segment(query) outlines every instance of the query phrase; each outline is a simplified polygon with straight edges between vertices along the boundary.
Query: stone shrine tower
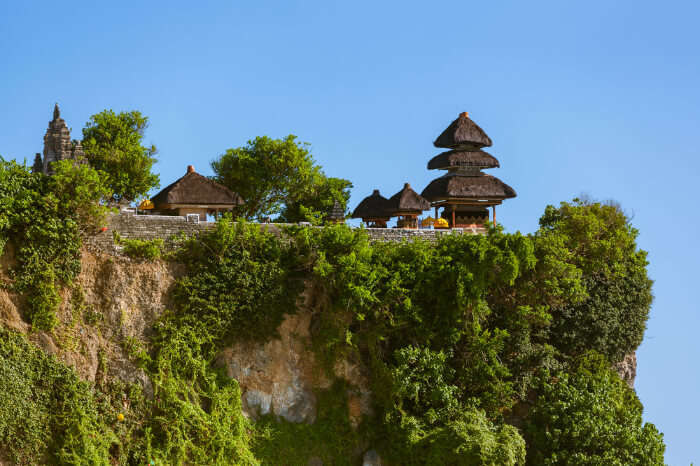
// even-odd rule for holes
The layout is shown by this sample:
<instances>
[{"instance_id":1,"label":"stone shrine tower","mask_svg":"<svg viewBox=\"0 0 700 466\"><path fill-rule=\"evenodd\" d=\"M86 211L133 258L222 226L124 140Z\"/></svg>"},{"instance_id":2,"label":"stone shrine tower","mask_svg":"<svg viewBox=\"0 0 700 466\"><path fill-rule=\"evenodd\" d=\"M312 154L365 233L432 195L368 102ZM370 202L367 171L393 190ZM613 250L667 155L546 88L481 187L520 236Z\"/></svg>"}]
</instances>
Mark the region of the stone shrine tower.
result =
<instances>
[{"instance_id":1,"label":"stone shrine tower","mask_svg":"<svg viewBox=\"0 0 700 466\"><path fill-rule=\"evenodd\" d=\"M50 164L53 162L70 159L83 163L85 155L80 141L71 141L70 131L65 122L60 116L60 109L56 103L53 114L53 120L50 121L44 139L43 159L40 154L36 154L33 170L49 175L53 173Z\"/></svg>"}]
</instances>

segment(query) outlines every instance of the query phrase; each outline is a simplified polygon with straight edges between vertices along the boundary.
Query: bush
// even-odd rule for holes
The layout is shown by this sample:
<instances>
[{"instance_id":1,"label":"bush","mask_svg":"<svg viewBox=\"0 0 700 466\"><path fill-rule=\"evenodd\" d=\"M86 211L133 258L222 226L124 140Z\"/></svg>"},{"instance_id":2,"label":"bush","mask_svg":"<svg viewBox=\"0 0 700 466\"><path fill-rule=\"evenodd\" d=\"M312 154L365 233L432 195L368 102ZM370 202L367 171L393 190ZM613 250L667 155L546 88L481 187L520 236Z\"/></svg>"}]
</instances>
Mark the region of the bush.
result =
<instances>
[{"instance_id":1,"label":"bush","mask_svg":"<svg viewBox=\"0 0 700 466\"><path fill-rule=\"evenodd\" d=\"M610 368L608 361L600 355L591 352L577 360L570 373L558 373L553 376L543 375L536 389L538 397L526 424L525 432L528 443L527 463L534 465L574 464L581 465L664 465L664 452L663 435L659 433L654 425L642 422L642 406L635 394Z\"/></svg>"},{"instance_id":2,"label":"bush","mask_svg":"<svg viewBox=\"0 0 700 466\"><path fill-rule=\"evenodd\" d=\"M145 240L121 238L117 232L114 232L114 240L116 244L122 245L124 254L134 259L151 260L159 259L162 255L164 246L164 240L159 238L151 240Z\"/></svg>"},{"instance_id":3,"label":"bush","mask_svg":"<svg viewBox=\"0 0 700 466\"><path fill-rule=\"evenodd\" d=\"M626 354L636 349L642 341L652 300L651 288L652 282L647 275L646 251L638 250L635 241L639 232L632 227L627 217L617 206L575 200L574 204L564 203L557 209L549 205L540 221L541 227L536 236L537 241L551 241L554 236L571 252L566 261L581 271L581 280L587 296L583 300L565 302L552 306L551 342L567 355L579 355L592 348L613 361L622 360Z\"/></svg>"}]
</instances>

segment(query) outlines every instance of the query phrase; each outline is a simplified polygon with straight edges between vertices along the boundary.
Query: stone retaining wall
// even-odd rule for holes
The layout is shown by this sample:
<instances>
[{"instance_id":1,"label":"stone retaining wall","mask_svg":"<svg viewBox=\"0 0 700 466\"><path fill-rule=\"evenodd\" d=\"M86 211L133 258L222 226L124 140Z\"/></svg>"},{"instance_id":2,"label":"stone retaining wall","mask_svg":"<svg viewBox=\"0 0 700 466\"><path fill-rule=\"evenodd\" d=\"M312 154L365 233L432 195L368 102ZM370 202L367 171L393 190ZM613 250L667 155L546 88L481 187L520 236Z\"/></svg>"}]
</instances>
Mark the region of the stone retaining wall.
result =
<instances>
[{"instance_id":1,"label":"stone retaining wall","mask_svg":"<svg viewBox=\"0 0 700 466\"><path fill-rule=\"evenodd\" d=\"M195 235L214 226L214 222L199 222L191 217L138 215L130 212L123 212L110 215L107 220L107 229L87 239L86 244L89 248L96 249L106 252L118 252L122 248L114 243L114 232L118 233L121 238L130 239L150 240L158 238L167 240L175 235L183 233L188 236ZM420 239L436 241L439 236L453 234L472 234L485 233L484 229L472 229L435 230L425 229L416 230L389 228L385 229L377 228L368 228L364 230L368 233L371 241L398 241Z\"/></svg>"}]
</instances>

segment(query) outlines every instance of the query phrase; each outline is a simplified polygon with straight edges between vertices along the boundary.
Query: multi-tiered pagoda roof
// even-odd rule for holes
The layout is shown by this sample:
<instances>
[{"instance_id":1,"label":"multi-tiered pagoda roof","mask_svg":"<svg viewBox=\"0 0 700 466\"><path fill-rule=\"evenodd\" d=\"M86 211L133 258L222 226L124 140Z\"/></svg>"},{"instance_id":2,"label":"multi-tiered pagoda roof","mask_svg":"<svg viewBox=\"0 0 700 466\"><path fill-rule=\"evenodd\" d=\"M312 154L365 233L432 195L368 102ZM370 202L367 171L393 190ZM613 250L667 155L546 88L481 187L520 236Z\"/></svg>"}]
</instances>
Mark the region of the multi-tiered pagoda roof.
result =
<instances>
[{"instance_id":1,"label":"multi-tiered pagoda roof","mask_svg":"<svg viewBox=\"0 0 700 466\"><path fill-rule=\"evenodd\" d=\"M505 199L515 197L515 190L496 177L481 172L485 169L501 167L499 161L492 155L482 150L482 148L491 146L492 142L488 135L464 112L446 128L434 142L435 147L451 149L432 158L428 164L428 169L447 170L446 174L432 181L423 191L421 195L430 201L434 208L444 207L442 217L449 221L451 227L479 226L489 219L486 207L498 205Z\"/></svg>"}]
</instances>

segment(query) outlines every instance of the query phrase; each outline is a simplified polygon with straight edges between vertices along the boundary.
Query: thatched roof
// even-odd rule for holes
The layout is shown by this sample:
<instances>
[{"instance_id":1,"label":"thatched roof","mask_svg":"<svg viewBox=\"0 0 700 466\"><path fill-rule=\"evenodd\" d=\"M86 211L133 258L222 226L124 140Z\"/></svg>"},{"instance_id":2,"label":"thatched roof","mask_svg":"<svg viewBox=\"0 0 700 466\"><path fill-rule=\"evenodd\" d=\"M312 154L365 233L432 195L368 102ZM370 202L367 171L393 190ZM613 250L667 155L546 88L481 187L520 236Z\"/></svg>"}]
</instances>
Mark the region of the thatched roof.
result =
<instances>
[{"instance_id":1,"label":"thatched roof","mask_svg":"<svg viewBox=\"0 0 700 466\"><path fill-rule=\"evenodd\" d=\"M440 135L434 142L435 147L449 148L468 147L478 148L491 146L492 142L486 133L474 122L469 118L467 112L463 112Z\"/></svg>"},{"instance_id":2,"label":"thatched roof","mask_svg":"<svg viewBox=\"0 0 700 466\"><path fill-rule=\"evenodd\" d=\"M405 183L403 189L389 199L389 208L392 215L400 215L405 212L415 212L431 209L430 203L426 199L419 195L412 189L408 183Z\"/></svg>"},{"instance_id":3,"label":"thatched roof","mask_svg":"<svg viewBox=\"0 0 700 466\"><path fill-rule=\"evenodd\" d=\"M363 199L354 210L351 216L353 218L390 218L389 208L389 200L382 196L379 191L375 189L372 194Z\"/></svg>"},{"instance_id":4,"label":"thatched roof","mask_svg":"<svg viewBox=\"0 0 700 466\"><path fill-rule=\"evenodd\" d=\"M440 154L432 158L428 163L428 169L444 169L460 167L495 168L500 166L498 160L489 153L479 150L466 151L464 150L451 150Z\"/></svg>"},{"instance_id":5,"label":"thatched roof","mask_svg":"<svg viewBox=\"0 0 700 466\"><path fill-rule=\"evenodd\" d=\"M422 196L433 202L444 199L503 199L516 197L516 191L496 177L482 173L476 176L470 176L454 175L449 173L432 181L422 192Z\"/></svg>"},{"instance_id":6,"label":"thatched roof","mask_svg":"<svg viewBox=\"0 0 700 466\"><path fill-rule=\"evenodd\" d=\"M195 172L193 167L190 165L186 174L168 186L150 199L156 206L164 204L190 204L213 205L227 205L231 206L244 204L241 197L224 186L210 179Z\"/></svg>"}]
</instances>

